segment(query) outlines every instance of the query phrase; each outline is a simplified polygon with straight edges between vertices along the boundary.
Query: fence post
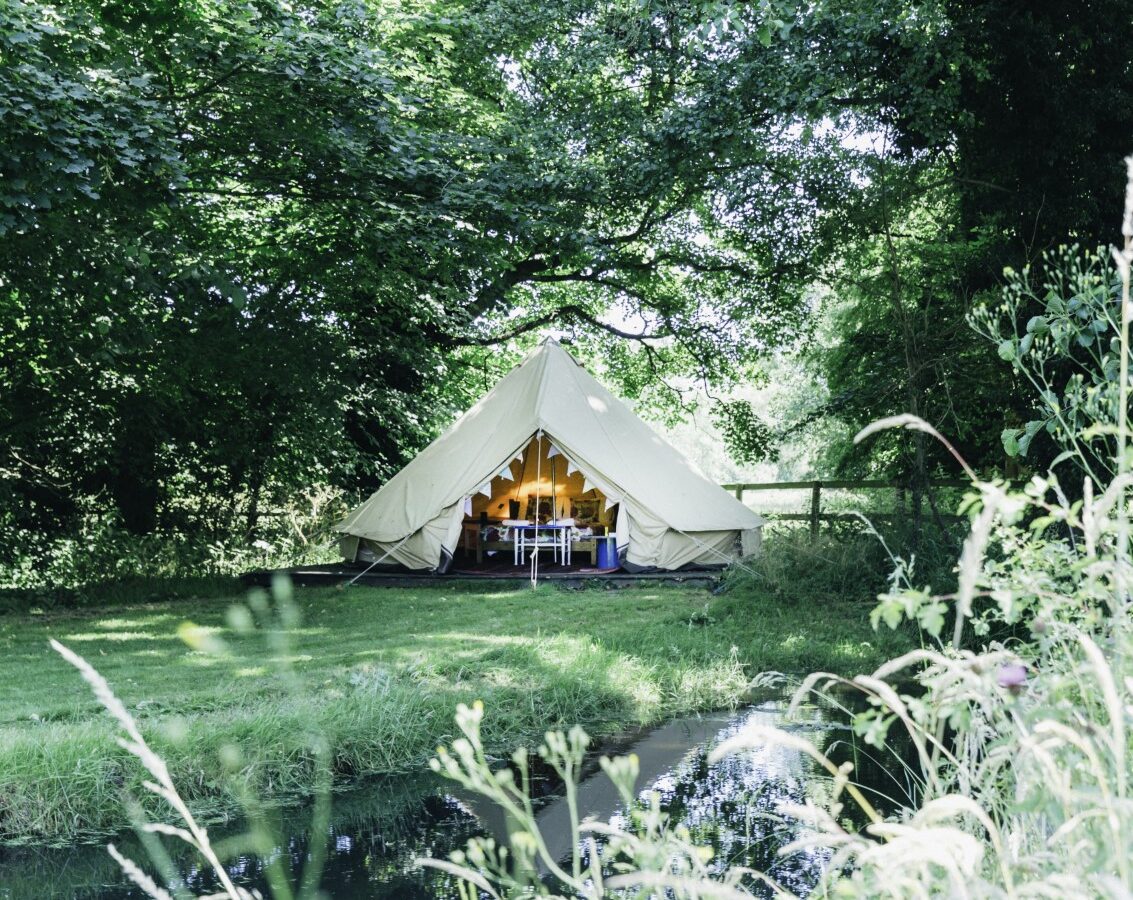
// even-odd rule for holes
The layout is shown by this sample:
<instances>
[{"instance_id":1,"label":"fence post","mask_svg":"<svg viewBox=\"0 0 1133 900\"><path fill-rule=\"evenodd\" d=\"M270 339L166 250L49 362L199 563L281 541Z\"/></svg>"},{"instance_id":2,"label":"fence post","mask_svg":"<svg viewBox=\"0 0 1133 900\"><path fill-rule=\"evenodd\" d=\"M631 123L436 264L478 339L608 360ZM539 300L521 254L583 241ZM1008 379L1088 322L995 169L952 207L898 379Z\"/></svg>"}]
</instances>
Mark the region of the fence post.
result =
<instances>
[{"instance_id":1,"label":"fence post","mask_svg":"<svg viewBox=\"0 0 1133 900\"><path fill-rule=\"evenodd\" d=\"M820 498L821 482L815 481L812 486L811 506L810 517L810 529L812 542L817 541L819 533Z\"/></svg>"},{"instance_id":2,"label":"fence post","mask_svg":"<svg viewBox=\"0 0 1133 900\"><path fill-rule=\"evenodd\" d=\"M743 483L739 483L734 486L734 494L737 501L743 502L744 487Z\"/></svg>"}]
</instances>

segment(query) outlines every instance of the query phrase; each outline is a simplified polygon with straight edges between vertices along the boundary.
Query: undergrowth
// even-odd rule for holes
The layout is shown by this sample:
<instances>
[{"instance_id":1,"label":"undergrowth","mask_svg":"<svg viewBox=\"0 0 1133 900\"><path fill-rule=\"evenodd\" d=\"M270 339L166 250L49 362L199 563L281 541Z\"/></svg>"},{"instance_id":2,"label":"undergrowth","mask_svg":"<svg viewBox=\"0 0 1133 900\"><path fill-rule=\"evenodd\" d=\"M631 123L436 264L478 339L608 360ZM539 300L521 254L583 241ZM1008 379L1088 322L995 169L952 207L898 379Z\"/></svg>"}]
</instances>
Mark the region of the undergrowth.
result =
<instances>
[{"instance_id":1,"label":"undergrowth","mask_svg":"<svg viewBox=\"0 0 1133 900\"><path fill-rule=\"evenodd\" d=\"M720 588L721 592L740 590L764 593L783 604L813 605L839 601L872 604L891 582L896 554L902 554L911 559L917 578L928 584L943 585L952 575L956 550L963 535L962 531L942 535L933 528L926 528L917 541L918 551L910 556L908 550L913 536L905 531L889 529L881 535L864 519L854 528L827 529L815 537L805 528L775 526L765 535L761 555L728 570Z\"/></svg>"}]
</instances>

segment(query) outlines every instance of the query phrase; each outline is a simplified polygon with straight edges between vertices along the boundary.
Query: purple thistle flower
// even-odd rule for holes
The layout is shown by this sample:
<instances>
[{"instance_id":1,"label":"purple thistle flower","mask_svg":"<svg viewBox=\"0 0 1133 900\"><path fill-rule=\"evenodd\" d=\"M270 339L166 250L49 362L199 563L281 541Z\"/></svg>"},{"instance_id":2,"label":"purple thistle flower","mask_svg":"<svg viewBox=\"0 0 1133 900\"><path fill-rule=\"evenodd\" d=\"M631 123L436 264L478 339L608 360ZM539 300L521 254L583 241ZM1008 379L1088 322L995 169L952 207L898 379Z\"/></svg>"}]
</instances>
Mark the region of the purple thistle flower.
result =
<instances>
[{"instance_id":1,"label":"purple thistle flower","mask_svg":"<svg viewBox=\"0 0 1133 900\"><path fill-rule=\"evenodd\" d=\"M1020 664L1008 664L1001 667L997 674L997 684L1013 693L1020 692L1027 682L1027 666Z\"/></svg>"}]
</instances>

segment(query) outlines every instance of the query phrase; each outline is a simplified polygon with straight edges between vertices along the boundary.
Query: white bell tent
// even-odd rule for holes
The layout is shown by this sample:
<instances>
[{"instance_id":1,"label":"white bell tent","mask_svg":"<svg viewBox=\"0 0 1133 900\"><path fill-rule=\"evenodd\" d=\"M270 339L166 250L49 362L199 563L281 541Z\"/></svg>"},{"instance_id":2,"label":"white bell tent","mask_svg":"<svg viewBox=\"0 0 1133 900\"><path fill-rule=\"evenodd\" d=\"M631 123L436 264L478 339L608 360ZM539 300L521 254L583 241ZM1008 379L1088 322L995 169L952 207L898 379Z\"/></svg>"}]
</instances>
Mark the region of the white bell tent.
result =
<instances>
[{"instance_id":1,"label":"white bell tent","mask_svg":"<svg viewBox=\"0 0 1133 900\"><path fill-rule=\"evenodd\" d=\"M622 564L633 570L673 570L689 565L720 565L758 550L762 519L707 478L606 389L553 339L546 339L441 436L336 526L346 558L395 562L413 570L447 571L457 548L466 516L519 514L565 516L581 508L607 515Z\"/></svg>"}]
</instances>

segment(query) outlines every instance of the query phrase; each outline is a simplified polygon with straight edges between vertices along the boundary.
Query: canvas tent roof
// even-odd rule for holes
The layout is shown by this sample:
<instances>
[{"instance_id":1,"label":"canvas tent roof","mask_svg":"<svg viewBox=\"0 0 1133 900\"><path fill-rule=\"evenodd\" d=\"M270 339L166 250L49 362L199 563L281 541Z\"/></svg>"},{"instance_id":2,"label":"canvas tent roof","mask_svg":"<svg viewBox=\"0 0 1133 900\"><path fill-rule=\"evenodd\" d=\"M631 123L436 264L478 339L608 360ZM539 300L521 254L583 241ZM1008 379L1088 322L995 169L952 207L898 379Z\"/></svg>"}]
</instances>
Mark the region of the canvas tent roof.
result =
<instances>
[{"instance_id":1,"label":"canvas tent roof","mask_svg":"<svg viewBox=\"0 0 1133 900\"><path fill-rule=\"evenodd\" d=\"M591 375L554 340L548 339L532 352L450 428L336 527L340 532L368 540L410 568L436 568L443 549L451 553L459 536L465 499L491 481L541 430L609 500L624 505L629 519L618 524L618 545L632 563L669 569L701 558L710 548L762 525L760 518L703 475Z\"/></svg>"}]
</instances>

